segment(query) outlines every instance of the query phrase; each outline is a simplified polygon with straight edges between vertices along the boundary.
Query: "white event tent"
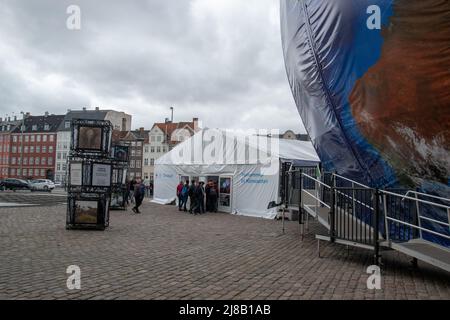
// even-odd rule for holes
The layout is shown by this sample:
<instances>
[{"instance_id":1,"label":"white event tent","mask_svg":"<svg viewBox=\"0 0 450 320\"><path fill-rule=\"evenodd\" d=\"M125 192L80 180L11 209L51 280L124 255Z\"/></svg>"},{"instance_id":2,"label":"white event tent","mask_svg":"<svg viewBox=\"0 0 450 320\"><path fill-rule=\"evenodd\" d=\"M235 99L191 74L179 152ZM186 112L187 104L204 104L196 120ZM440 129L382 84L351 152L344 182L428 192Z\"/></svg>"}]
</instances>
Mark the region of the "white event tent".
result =
<instances>
[{"instance_id":1,"label":"white event tent","mask_svg":"<svg viewBox=\"0 0 450 320\"><path fill-rule=\"evenodd\" d=\"M155 165L153 202L164 204L172 203L176 198L176 188L179 181L194 180L201 181L214 180L219 186L219 211L265 218L275 218L277 208L267 209L269 201L279 201L280 166L283 161L291 162L298 166L314 167L318 165L320 161L310 141L271 138L267 135L259 135L219 129L203 129L188 139L180 143L169 152L156 160Z\"/></svg>"}]
</instances>

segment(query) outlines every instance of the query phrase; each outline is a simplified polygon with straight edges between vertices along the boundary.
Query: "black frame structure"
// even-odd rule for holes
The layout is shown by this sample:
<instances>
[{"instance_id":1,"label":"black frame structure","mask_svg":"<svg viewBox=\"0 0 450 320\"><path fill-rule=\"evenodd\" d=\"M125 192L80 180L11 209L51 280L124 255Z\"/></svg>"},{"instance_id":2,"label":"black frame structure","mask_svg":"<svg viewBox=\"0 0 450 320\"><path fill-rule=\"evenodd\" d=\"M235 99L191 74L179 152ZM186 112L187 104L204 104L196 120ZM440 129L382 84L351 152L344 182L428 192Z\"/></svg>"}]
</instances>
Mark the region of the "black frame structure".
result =
<instances>
[{"instance_id":1,"label":"black frame structure","mask_svg":"<svg viewBox=\"0 0 450 320\"><path fill-rule=\"evenodd\" d=\"M112 170L112 178L111 195L110 210L126 210L127 206L127 202L128 190L126 182L126 178L128 169L129 153L129 147L122 145L116 145L112 147L111 153L114 160L114 164Z\"/></svg>"},{"instance_id":2,"label":"black frame structure","mask_svg":"<svg viewBox=\"0 0 450 320\"><path fill-rule=\"evenodd\" d=\"M100 120L86 120L74 119L72 122L71 132L72 138L71 147L68 159L69 164L68 179L68 201L66 221L66 229L92 229L103 230L109 226L109 209L111 198L113 166L117 165L117 161L110 156L111 150L112 124L108 121ZM101 137L84 137L90 141L80 141L83 137L79 135L83 128L92 129L91 133L99 133ZM89 149L89 145L92 141L100 147L97 148L93 147Z\"/></svg>"}]
</instances>

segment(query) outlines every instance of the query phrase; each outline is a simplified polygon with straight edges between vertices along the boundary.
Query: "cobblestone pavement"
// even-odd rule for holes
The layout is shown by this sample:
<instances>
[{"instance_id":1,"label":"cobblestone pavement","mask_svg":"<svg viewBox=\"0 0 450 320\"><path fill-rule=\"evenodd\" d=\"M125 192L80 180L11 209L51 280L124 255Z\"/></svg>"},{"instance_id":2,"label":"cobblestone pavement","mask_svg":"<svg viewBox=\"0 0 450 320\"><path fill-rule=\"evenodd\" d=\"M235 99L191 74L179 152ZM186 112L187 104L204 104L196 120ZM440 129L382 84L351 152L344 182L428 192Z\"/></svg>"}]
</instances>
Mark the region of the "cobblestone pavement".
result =
<instances>
[{"instance_id":1,"label":"cobblestone pavement","mask_svg":"<svg viewBox=\"0 0 450 320\"><path fill-rule=\"evenodd\" d=\"M105 231L65 231L65 206L12 208L0 208L0 299L228 299L450 299L450 276L443 271L419 262L419 269L411 269L408 257L395 252L384 253L384 265L382 273L381 290L368 290L366 284L368 276L366 269L371 263L371 252L353 248L348 253L344 246L323 243L322 258L318 257L313 232L300 241L297 222L286 222L286 234L281 234L281 222L219 213L194 216L180 212L173 207L144 203L142 215L134 215L125 211L111 211L111 227ZM75 264L81 267L81 290L68 290L66 268ZM320 226L312 224L311 231Z\"/></svg>"},{"instance_id":2,"label":"cobblestone pavement","mask_svg":"<svg viewBox=\"0 0 450 320\"><path fill-rule=\"evenodd\" d=\"M21 190L14 192L10 190L4 191L0 191L0 207L4 207L37 206L48 206L59 205L63 204L67 202L67 195L62 189L57 189L52 192L31 192L27 190Z\"/></svg>"}]
</instances>

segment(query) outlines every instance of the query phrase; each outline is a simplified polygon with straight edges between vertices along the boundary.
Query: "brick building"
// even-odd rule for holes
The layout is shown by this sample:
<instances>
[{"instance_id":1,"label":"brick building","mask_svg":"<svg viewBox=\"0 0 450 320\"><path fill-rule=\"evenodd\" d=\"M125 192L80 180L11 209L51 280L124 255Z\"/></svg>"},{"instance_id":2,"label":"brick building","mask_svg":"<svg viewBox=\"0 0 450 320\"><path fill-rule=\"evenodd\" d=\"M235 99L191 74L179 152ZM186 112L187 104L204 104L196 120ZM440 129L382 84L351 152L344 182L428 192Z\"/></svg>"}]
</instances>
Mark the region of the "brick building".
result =
<instances>
[{"instance_id":1,"label":"brick building","mask_svg":"<svg viewBox=\"0 0 450 320\"><path fill-rule=\"evenodd\" d=\"M64 119L64 115L50 115L46 112L44 116L33 116L26 114L23 120L12 131L10 135L9 170L9 177L13 177L27 179L32 179L45 178L54 180L55 169L56 137L57 128Z\"/></svg>"},{"instance_id":2,"label":"brick building","mask_svg":"<svg viewBox=\"0 0 450 320\"><path fill-rule=\"evenodd\" d=\"M143 158L143 152L144 144L148 143L149 130L144 130L144 128L140 128L132 131L121 131L113 130L113 145L124 145L129 146L129 163L127 176L129 179L136 178L144 178L142 170L143 166L142 160Z\"/></svg>"},{"instance_id":3,"label":"brick building","mask_svg":"<svg viewBox=\"0 0 450 320\"><path fill-rule=\"evenodd\" d=\"M13 119L9 118L4 119L0 118L0 179L10 177L10 165L9 165L11 153L11 140L12 142L11 133L21 124L22 120L18 120L15 116Z\"/></svg>"},{"instance_id":4,"label":"brick building","mask_svg":"<svg viewBox=\"0 0 450 320\"><path fill-rule=\"evenodd\" d=\"M175 123L168 120L161 123L155 123L147 135L147 141L144 146L143 161L143 177L153 181L154 177L154 164L157 159L169 151L177 144L192 136L196 132L200 130L198 118L193 118L192 121Z\"/></svg>"}]
</instances>

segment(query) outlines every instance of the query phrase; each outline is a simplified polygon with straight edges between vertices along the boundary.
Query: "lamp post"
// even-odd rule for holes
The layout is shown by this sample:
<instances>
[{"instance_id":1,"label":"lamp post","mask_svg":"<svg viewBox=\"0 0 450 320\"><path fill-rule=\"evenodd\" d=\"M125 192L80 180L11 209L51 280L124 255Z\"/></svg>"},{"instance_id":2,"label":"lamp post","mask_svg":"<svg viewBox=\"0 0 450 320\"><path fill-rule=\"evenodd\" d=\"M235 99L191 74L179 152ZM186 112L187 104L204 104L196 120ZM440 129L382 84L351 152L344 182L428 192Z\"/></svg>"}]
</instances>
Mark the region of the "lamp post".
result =
<instances>
[{"instance_id":1,"label":"lamp post","mask_svg":"<svg viewBox=\"0 0 450 320\"><path fill-rule=\"evenodd\" d=\"M171 113L171 123L173 123L173 114L174 108L172 107L170 107Z\"/></svg>"},{"instance_id":2,"label":"lamp post","mask_svg":"<svg viewBox=\"0 0 450 320\"><path fill-rule=\"evenodd\" d=\"M20 146L21 150L20 157L20 177L23 177L23 139L23 133L24 125L25 115L23 111L19 112L23 115L22 116L21 130L20 143L21 141Z\"/></svg>"}]
</instances>

